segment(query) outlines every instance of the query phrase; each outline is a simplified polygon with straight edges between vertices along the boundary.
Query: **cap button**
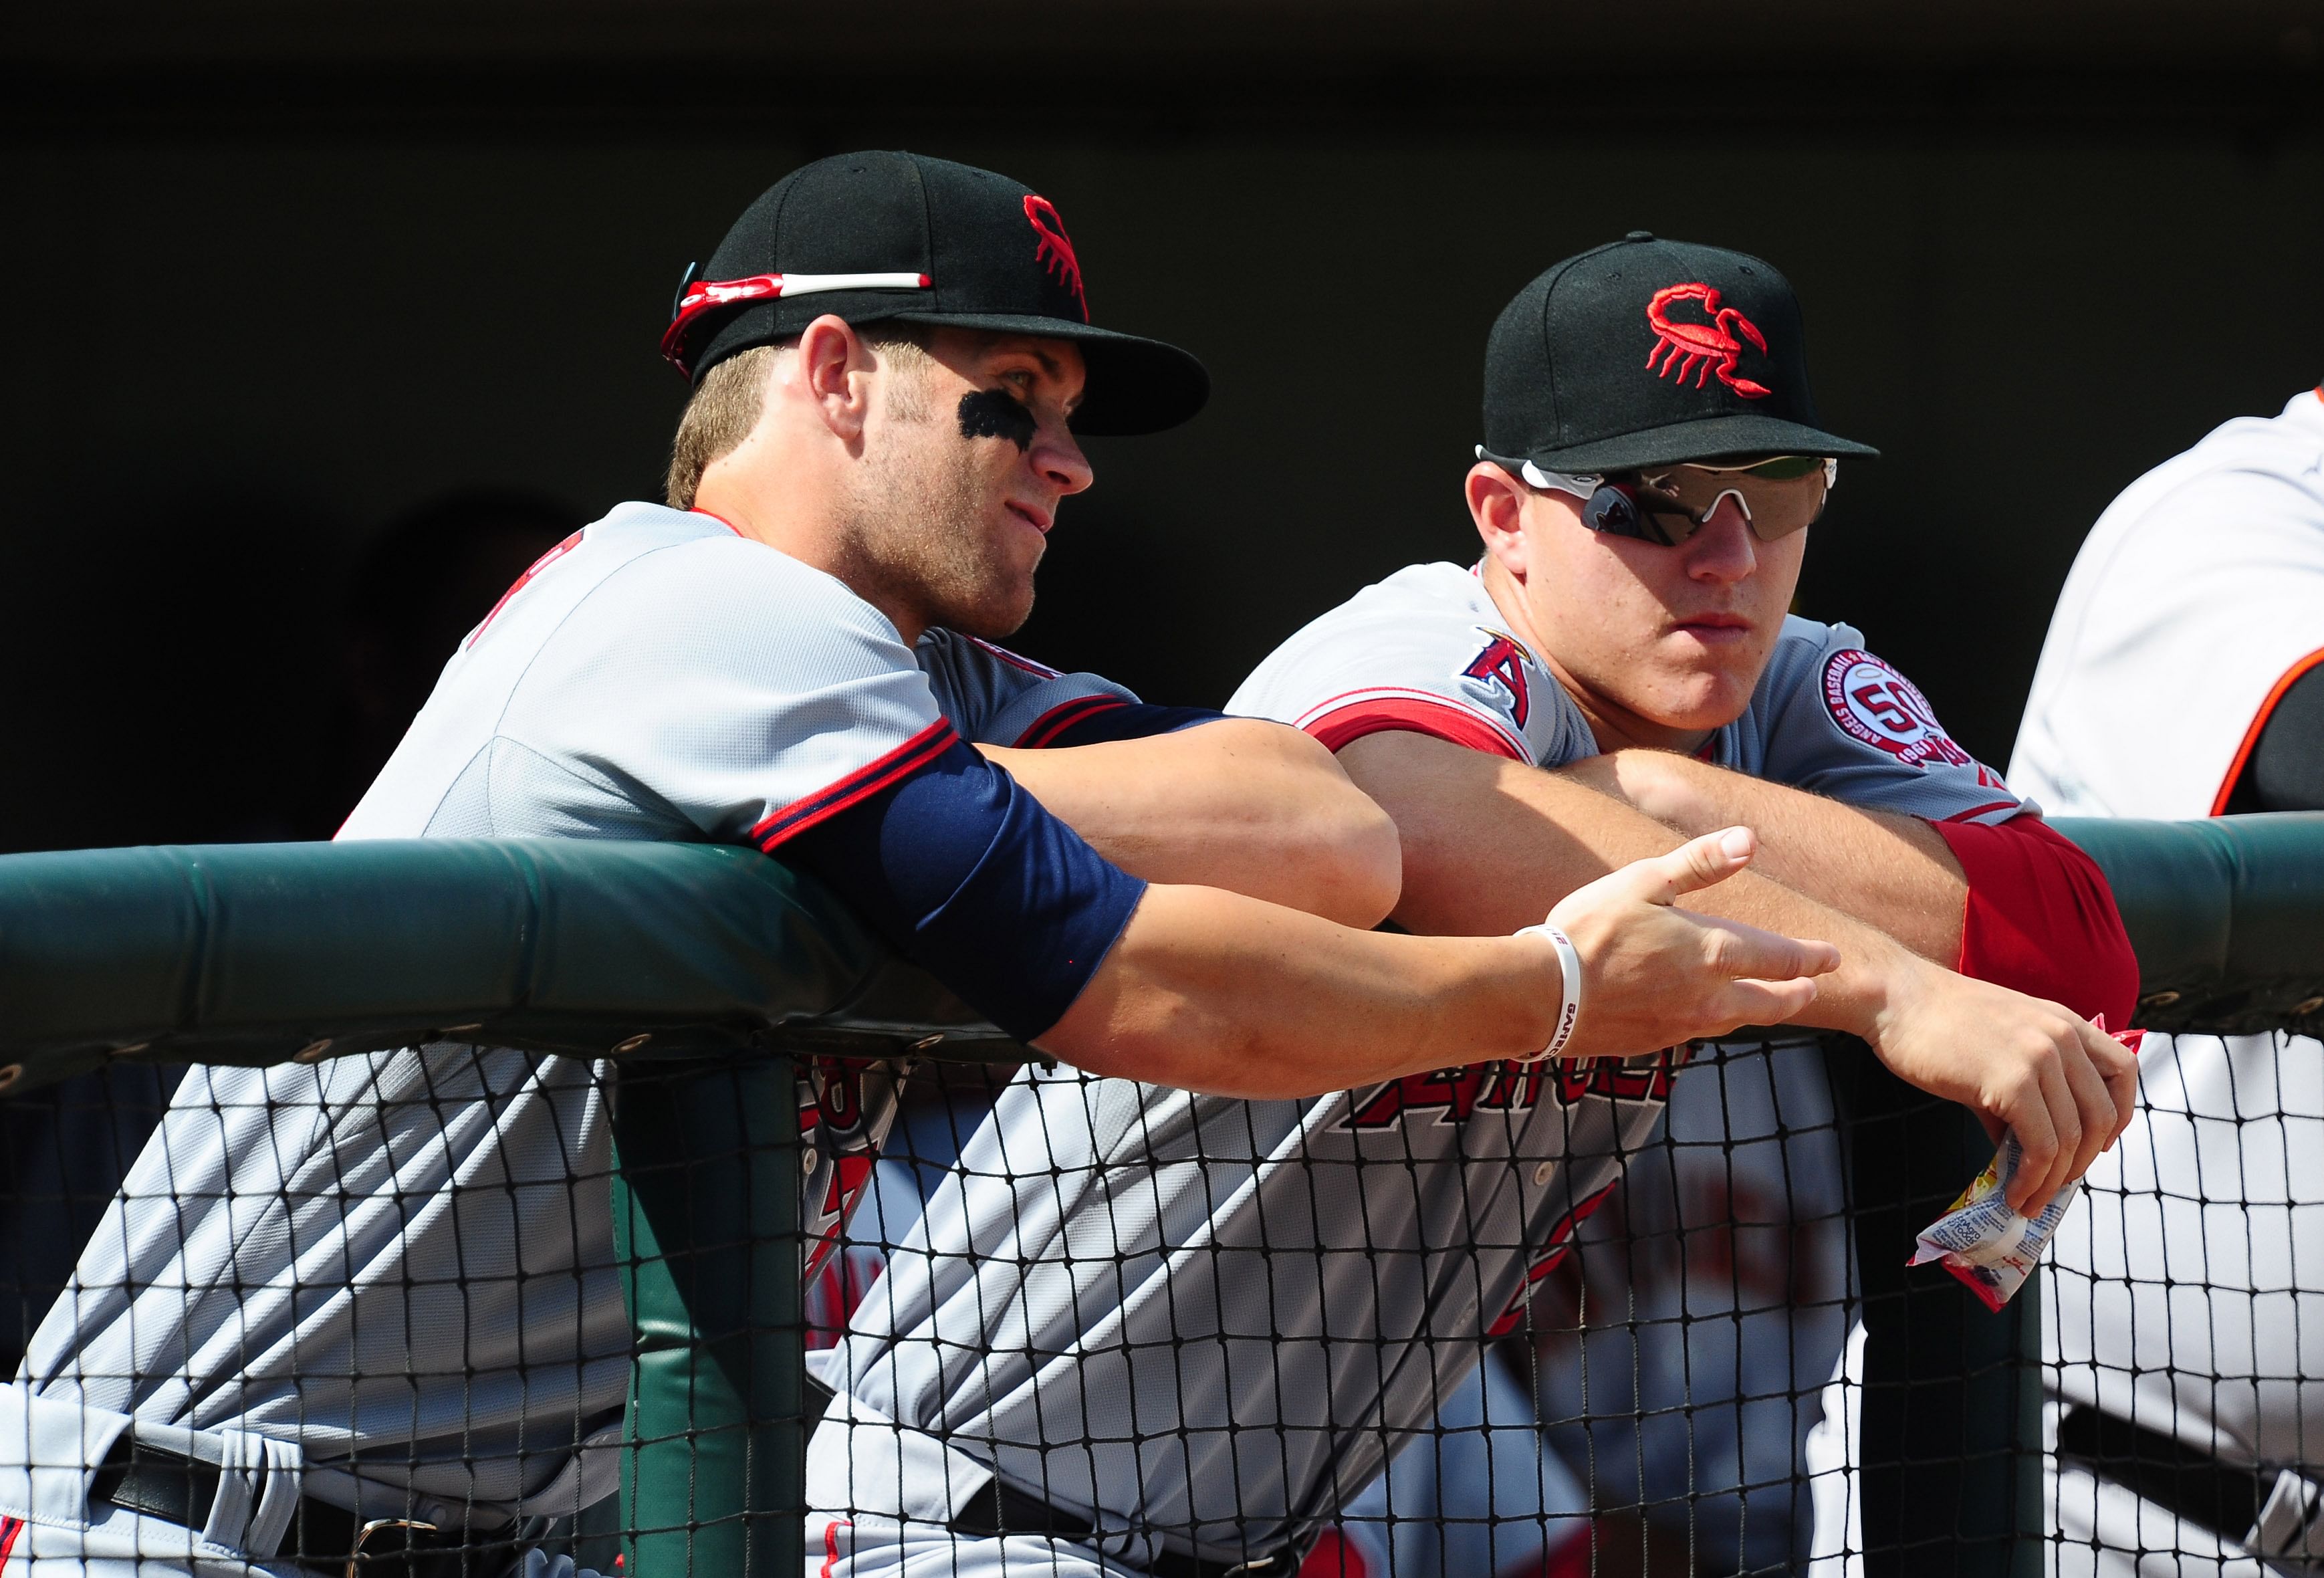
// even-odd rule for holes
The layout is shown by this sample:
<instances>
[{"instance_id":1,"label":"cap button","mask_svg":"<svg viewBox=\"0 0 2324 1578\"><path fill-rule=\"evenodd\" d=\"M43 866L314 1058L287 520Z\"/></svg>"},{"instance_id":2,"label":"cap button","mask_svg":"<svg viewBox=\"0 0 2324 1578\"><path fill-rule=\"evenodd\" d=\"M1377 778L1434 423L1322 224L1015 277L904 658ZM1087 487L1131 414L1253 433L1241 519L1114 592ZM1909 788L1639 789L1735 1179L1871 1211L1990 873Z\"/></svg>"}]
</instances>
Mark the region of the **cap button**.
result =
<instances>
[{"instance_id":1,"label":"cap button","mask_svg":"<svg viewBox=\"0 0 2324 1578\"><path fill-rule=\"evenodd\" d=\"M1626 235L1624 239L1628 242L1650 242L1656 239L1653 233L1644 230L1633 230Z\"/></svg>"}]
</instances>

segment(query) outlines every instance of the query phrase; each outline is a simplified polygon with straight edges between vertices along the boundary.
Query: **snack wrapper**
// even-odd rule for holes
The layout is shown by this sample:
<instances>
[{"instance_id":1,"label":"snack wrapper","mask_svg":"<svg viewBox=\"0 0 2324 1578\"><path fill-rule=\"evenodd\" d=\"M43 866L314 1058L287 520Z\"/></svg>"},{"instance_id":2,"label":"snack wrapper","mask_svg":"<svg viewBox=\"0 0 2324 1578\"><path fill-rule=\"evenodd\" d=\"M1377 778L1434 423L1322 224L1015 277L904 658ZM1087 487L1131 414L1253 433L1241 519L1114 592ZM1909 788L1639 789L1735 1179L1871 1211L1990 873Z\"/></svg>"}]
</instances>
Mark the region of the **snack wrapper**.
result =
<instances>
[{"instance_id":1,"label":"snack wrapper","mask_svg":"<svg viewBox=\"0 0 2324 1578\"><path fill-rule=\"evenodd\" d=\"M2006 1136L1993 1160L1940 1218L1920 1232L1915 1254L1907 1264L1917 1266L1937 1260L1991 1311L2000 1311L2031 1274L2057 1228L2081 1192L2080 1178L2063 1188L2038 1215L2029 1220L2006 1204L2006 1189L2024 1159L2022 1146L2013 1131ZM2135 1029L2114 1033L2114 1038L2135 1056L2144 1032ZM2106 1027L2102 1015L2092 1022L2102 1031Z\"/></svg>"}]
</instances>

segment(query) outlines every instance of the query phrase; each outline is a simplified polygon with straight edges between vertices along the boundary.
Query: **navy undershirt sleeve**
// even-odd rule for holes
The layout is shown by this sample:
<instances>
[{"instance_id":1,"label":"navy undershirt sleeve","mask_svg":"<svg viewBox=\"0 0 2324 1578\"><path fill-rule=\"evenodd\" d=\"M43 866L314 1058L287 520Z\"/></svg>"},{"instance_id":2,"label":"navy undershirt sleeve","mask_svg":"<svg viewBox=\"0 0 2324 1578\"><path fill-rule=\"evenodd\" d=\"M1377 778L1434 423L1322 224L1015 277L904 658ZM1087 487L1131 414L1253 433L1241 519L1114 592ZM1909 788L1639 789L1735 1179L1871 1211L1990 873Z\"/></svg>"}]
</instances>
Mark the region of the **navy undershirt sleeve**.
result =
<instances>
[{"instance_id":1,"label":"navy undershirt sleeve","mask_svg":"<svg viewBox=\"0 0 2324 1578\"><path fill-rule=\"evenodd\" d=\"M800 831L775 853L828 883L902 956L927 969L1012 1037L1028 1042L1051 1028L1071 1005L1112 946L1147 886L1112 864L969 744L956 742L938 756L881 791Z\"/></svg>"},{"instance_id":2,"label":"navy undershirt sleeve","mask_svg":"<svg viewBox=\"0 0 2324 1578\"><path fill-rule=\"evenodd\" d=\"M1022 748L1068 747L1160 735L1222 719L1227 715L1204 708L1158 706L1101 696L1084 698L1051 710L1016 743Z\"/></svg>"},{"instance_id":3,"label":"navy undershirt sleeve","mask_svg":"<svg viewBox=\"0 0 2324 1578\"><path fill-rule=\"evenodd\" d=\"M2285 690L2270 715L2226 807L2228 812L2324 810L2324 664L2309 669Z\"/></svg>"},{"instance_id":4,"label":"navy undershirt sleeve","mask_svg":"<svg viewBox=\"0 0 2324 1578\"><path fill-rule=\"evenodd\" d=\"M1139 702L1110 708L1084 718L1068 726L1050 743L1069 746L1160 735L1222 719L1225 715L1205 708L1157 706Z\"/></svg>"}]
</instances>

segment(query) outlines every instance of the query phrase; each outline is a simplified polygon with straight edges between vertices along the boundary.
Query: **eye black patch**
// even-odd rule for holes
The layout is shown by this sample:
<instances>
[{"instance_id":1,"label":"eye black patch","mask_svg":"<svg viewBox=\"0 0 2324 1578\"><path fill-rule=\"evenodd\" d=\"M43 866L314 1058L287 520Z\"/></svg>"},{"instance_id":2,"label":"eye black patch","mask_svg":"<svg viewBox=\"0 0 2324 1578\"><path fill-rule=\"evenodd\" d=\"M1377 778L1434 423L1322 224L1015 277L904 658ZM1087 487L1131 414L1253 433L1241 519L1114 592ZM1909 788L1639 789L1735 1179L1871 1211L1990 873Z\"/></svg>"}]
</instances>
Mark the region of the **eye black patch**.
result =
<instances>
[{"instance_id":1,"label":"eye black patch","mask_svg":"<svg viewBox=\"0 0 2324 1578\"><path fill-rule=\"evenodd\" d=\"M992 437L1004 438L1014 443L1020 452L1029 450L1036 430L1036 420L1029 410L1005 389L973 391L962 396L957 410L961 435L969 438Z\"/></svg>"}]
</instances>

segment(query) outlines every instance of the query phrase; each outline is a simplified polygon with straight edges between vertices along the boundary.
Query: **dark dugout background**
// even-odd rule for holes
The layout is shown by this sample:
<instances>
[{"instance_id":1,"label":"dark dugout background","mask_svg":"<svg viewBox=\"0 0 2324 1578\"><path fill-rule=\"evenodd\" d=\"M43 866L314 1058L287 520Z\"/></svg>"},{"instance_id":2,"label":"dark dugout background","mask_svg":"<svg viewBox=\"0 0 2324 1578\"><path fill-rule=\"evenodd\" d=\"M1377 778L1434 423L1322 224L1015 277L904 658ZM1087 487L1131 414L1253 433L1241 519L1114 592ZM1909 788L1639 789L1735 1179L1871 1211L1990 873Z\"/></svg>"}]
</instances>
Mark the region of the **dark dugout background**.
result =
<instances>
[{"instance_id":1,"label":"dark dugout background","mask_svg":"<svg viewBox=\"0 0 2324 1578\"><path fill-rule=\"evenodd\" d=\"M1001 168L1052 197L1072 226L1099 321L1178 338L1210 362L1215 402L1179 434L1094 446L1100 484L1063 514L1025 648L1054 662L1105 669L1159 699L1213 703L1295 625L1405 561L1474 551L1461 501L1486 327L1510 293L1555 258L1636 227L1759 252L1800 288L1825 420L1887 454L1849 468L1809 559L1803 612L1856 622L1983 757L2005 761L2052 596L2083 531L2121 484L2229 416L2271 412L2324 374L2324 5L2316 0L2181 0L2029 5L1323 4L1268 0L805 8L715 4L383 4L17 8L0 28L0 848L326 835L346 807L329 761L355 615L393 623L410 591L348 584L385 523L459 488L526 489L591 516L656 487L683 386L654 352L678 274L752 196L801 160L856 146L899 144Z\"/></svg>"}]
</instances>

